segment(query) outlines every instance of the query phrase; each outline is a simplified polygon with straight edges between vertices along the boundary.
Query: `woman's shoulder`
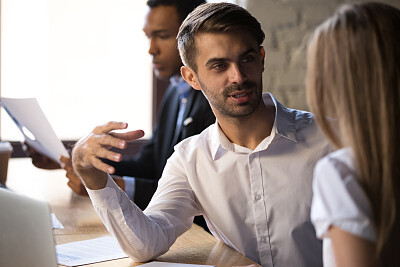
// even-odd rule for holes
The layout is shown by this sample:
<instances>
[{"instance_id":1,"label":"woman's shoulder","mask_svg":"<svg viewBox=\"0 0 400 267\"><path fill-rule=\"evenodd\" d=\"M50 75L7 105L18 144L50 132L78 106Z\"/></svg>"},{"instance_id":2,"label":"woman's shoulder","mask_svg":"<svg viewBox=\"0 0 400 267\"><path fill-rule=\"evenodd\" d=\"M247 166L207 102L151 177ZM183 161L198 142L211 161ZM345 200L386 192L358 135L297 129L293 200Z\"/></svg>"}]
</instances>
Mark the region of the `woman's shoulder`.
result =
<instances>
[{"instance_id":1,"label":"woman's shoulder","mask_svg":"<svg viewBox=\"0 0 400 267\"><path fill-rule=\"evenodd\" d=\"M353 234L372 240L374 239L373 228L371 222L372 212L368 198L359 180L357 170L355 167L354 158L352 150L348 148L344 148L336 151L328 155L319 161L314 170L313 191L313 202L311 216L319 237L325 236L330 225L334 225Z\"/></svg>"},{"instance_id":2,"label":"woman's shoulder","mask_svg":"<svg viewBox=\"0 0 400 267\"><path fill-rule=\"evenodd\" d=\"M342 148L331 153L327 155L323 158L318 161L315 167L314 174L314 179L322 176L321 179L326 180L339 179L343 181L347 179L356 179L357 173L355 166L353 153L351 148ZM328 178L324 178L323 177L330 177Z\"/></svg>"}]
</instances>

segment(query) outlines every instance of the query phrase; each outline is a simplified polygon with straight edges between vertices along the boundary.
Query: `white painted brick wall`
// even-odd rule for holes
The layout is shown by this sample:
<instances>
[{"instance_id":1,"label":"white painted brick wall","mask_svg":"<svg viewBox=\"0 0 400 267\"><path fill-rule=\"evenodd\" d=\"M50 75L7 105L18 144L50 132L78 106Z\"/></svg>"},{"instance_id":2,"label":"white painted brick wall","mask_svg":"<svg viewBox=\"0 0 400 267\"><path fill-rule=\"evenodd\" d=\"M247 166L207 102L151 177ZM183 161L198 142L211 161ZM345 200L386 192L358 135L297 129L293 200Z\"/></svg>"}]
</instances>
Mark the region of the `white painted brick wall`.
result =
<instances>
[{"instance_id":1,"label":"white painted brick wall","mask_svg":"<svg viewBox=\"0 0 400 267\"><path fill-rule=\"evenodd\" d=\"M305 92L306 52L307 38L314 28L335 12L336 8L341 4L355 1L337 0L251 0L243 1L239 2L252 14L259 20L266 35L266 39L264 45L266 52L265 71L263 76L264 80L264 90L273 93L277 98L281 102L289 107L308 110ZM380 0L380 2L384 2L400 8L400 0Z\"/></svg>"}]
</instances>

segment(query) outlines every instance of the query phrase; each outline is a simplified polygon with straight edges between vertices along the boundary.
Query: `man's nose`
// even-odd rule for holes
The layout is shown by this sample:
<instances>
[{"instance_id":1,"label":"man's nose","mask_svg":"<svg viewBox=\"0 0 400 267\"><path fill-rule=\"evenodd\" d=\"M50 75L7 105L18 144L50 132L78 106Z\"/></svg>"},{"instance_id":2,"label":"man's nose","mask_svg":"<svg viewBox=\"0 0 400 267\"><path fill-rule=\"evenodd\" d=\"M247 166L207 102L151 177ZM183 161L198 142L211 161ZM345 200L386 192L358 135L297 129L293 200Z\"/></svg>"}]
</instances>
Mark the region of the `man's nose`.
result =
<instances>
[{"instance_id":1,"label":"man's nose","mask_svg":"<svg viewBox=\"0 0 400 267\"><path fill-rule=\"evenodd\" d=\"M242 69L241 69L239 65L235 64L232 64L229 71L229 75L230 83L234 83L241 84L245 81L247 80L247 78L245 74Z\"/></svg>"},{"instance_id":2,"label":"man's nose","mask_svg":"<svg viewBox=\"0 0 400 267\"><path fill-rule=\"evenodd\" d=\"M158 46L156 40L155 40L152 38L150 38L149 47L148 53L151 55L157 55L159 52Z\"/></svg>"}]
</instances>

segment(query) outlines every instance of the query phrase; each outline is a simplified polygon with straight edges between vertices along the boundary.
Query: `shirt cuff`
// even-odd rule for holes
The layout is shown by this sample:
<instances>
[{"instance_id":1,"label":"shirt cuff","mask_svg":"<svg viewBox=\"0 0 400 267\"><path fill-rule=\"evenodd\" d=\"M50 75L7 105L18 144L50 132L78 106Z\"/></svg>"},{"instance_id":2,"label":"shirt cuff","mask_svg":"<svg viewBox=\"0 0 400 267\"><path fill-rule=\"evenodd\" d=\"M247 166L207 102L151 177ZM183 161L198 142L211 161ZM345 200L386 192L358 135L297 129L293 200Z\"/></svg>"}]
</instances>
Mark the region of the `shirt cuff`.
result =
<instances>
[{"instance_id":1,"label":"shirt cuff","mask_svg":"<svg viewBox=\"0 0 400 267\"><path fill-rule=\"evenodd\" d=\"M118 205L115 204L116 203L118 204L118 201L112 201L112 199L118 199L117 196L116 191L121 190L119 187L114 181L110 175L108 174L107 182L104 188L96 190L91 190L93 189L86 188L89 196L94 206L107 207L107 206L112 209L117 208Z\"/></svg>"},{"instance_id":2,"label":"shirt cuff","mask_svg":"<svg viewBox=\"0 0 400 267\"><path fill-rule=\"evenodd\" d=\"M125 192L132 201L134 200L135 192L135 179L134 177L124 176L122 177L125 183Z\"/></svg>"}]
</instances>

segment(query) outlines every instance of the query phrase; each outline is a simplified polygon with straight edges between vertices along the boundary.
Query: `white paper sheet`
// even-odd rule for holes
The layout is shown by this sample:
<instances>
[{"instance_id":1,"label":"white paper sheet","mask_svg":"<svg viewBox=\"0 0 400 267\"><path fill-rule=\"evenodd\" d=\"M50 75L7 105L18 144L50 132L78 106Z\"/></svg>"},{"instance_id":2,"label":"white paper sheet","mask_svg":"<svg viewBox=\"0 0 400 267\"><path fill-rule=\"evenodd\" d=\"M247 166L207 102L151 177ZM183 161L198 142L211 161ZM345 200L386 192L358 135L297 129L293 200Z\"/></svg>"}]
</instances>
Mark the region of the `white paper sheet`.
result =
<instances>
[{"instance_id":1,"label":"white paper sheet","mask_svg":"<svg viewBox=\"0 0 400 267\"><path fill-rule=\"evenodd\" d=\"M106 236L102 237L88 240L73 242L56 246L56 251L58 264L62 264L68 266L75 266L105 261L127 257L126 255L119 246L117 242L112 236Z\"/></svg>"},{"instance_id":2,"label":"white paper sheet","mask_svg":"<svg viewBox=\"0 0 400 267\"><path fill-rule=\"evenodd\" d=\"M213 265L199 265L189 264L177 263L163 262L159 262L156 261L152 262L141 265L139 266L148 267L200 267L211 266L215 266Z\"/></svg>"},{"instance_id":3,"label":"white paper sheet","mask_svg":"<svg viewBox=\"0 0 400 267\"><path fill-rule=\"evenodd\" d=\"M53 230L54 229L64 229L64 227L60 221L58 219L54 213L49 214L51 215L51 221Z\"/></svg>"},{"instance_id":4,"label":"white paper sheet","mask_svg":"<svg viewBox=\"0 0 400 267\"><path fill-rule=\"evenodd\" d=\"M17 98L0 98L0 103L4 108L16 124L24 136L27 143L30 146L40 153L45 155L55 161L61 164L60 159L61 154L62 155L69 158L69 154L61 142L56 135L35 98L15 99Z\"/></svg>"}]
</instances>

